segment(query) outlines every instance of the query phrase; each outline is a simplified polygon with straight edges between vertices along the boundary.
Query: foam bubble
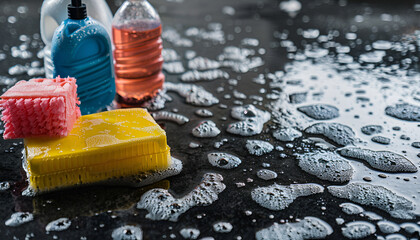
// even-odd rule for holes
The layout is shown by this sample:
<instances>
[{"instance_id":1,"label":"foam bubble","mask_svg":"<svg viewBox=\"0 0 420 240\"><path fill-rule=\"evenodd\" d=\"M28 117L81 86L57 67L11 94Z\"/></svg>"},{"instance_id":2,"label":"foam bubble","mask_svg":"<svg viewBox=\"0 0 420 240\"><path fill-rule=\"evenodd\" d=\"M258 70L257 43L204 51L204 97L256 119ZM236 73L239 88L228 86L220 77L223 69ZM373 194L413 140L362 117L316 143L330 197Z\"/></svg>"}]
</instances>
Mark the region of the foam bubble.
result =
<instances>
[{"instance_id":1,"label":"foam bubble","mask_svg":"<svg viewBox=\"0 0 420 240\"><path fill-rule=\"evenodd\" d=\"M143 233L140 227L128 225L126 225L115 229L114 229L111 236L113 240L142 240L143 238Z\"/></svg>"},{"instance_id":2,"label":"foam bubble","mask_svg":"<svg viewBox=\"0 0 420 240\"><path fill-rule=\"evenodd\" d=\"M314 104L316 105L311 105L299 107L298 110L304 113L308 116L314 119L319 120L328 120L336 118L339 116L339 112L338 108L335 107L330 105L324 104Z\"/></svg>"},{"instance_id":3,"label":"foam bubble","mask_svg":"<svg viewBox=\"0 0 420 240\"><path fill-rule=\"evenodd\" d=\"M241 44L246 46L257 47L259 44L259 40L254 38L244 38L243 40L242 38Z\"/></svg>"},{"instance_id":4,"label":"foam bubble","mask_svg":"<svg viewBox=\"0 0 420 240\"><path fill-rule=\"evenodd\" d=\"M420 226L414 223L402 223L400 226L400 227L405 230L404 231L410 234L414 234L415 233L420 234Z\"/></svg>"},{"instance_id":5,"label":"foam bubble","mask_svg":"<svg viewBox=\"0 0 420 240\"><path fill-rule=\"evenodd\" d=\"M9 189L10 187L10 183L8 182L0 182L0 191L5 191Z\"/></svg>"},{"instance_id":6,"label":"foam bubble","mask_svg":"<svg viewBox=\"0 0 420 240\"><path fill-rule=\"evenodd\" d=\"M212 60L211 59L199 56L200 57L195 57L195 58L188 61L188 66L190 69L197 70L203 70L216 69L220 67L220 63L218 61Z\"/></svg>"},{"instance_id":7,"label":"foam bubble","mask_svg":"<svg viewBox=\"0 0 420 240\"><path fill-rule=\"evenodd\" d=\"M351 203L343 203L339 205L342 209L343 212L349 215L354 215L359 214L364 212L364 210L361 206Z\"/></svg>"},{"instance_id":8,"label":"foam bubble","mask_svg":"<svg viewBox=\"0 0 420 240\"><path fill-rule=\"evenodd\" d=\"M212 117L213 115L213 114L210 110L204 109L199 109L194 112L194 113L199 116L202 117Z\"/></svg>"},{"instance_id":9,"label":"foam bubble","mask_svg":"<svg viewBox=\"0 0 420 240\"><path fill-rule=\"evenodd\" d=\"M180 230L180 232L181 236L185 239L197 239L199 237L200 233L200 231L198 229L194 228L184 228Z\"/></svg>"},{"instance_id":10,"label":"foam bubble","mask_svg":"<svg viewBox=\"0 0 420 240\"><path fill-rule=\"evenodd\" d=\"M214 122L210 120L200 122L194 129L193 127L192 134L196 137L205 138L214 137L218 135L221 131L219 130Z\"/></svg>"},{"instance_id":11,"label":"foam bubble","mask_svg":"<svg viewBox=\"0 0 420 240\"><path fill-rule=\"evenodd\" d=\"M175 29L171 28L166 28L162 33L162 38L171 43L175 46L178 47L192 47L193 45L193 41L190 41L192 40L186 38L182 38L181 36Z\"/></svg>"},{"instance_id":12,"label":"foam bubble","mask_svg":"<svg viewBox=\"0 0 420 240\"><path fill-rule=\"evenodd\" d=\"M251 192L251 198L261 206L271 210L282 210L288 207L297 197L307 196L323 192L324 188L317 184L292 184L289 186L280 185L276 184L266 187L258 187Z\"/></svg>"},{"instance_id":13,"label":"foam bubble","mask_svg":"<svg viewBox=\"0 0 420 240\"><path fill-rule=\"evenodd\" d=\"M205 81L211 81L217 79L228 79L230 75L226 72L218 69L212 69L214 70L209 70L201 72L196 70L188 71L181 75L180 79L184 82L195 82L204 80Z\"/></svg>"},{"instance_id":14,"label":"foam bubble","mask_svg":"<svg viewBox=\"0 0 420 240\"><path fill-rule=\"evenodd\" d=\"M246 145L246 147L249 153L253 155L260 156L271 152L274 148L269 142L258 140L247 140Z\"/></svg>"},{"instance_id":15,"label":"foam bubble","mask_svg":"<svg viewBox=\"0 0 420 240\"><path fill-rule=\"evenodd\" d=\"M362 212L364 213L360 215L363 216L370 220L374 221L383 220L383 217L373 212L368 211L364 211L366 212Z\"/></svg>"},{"instance_id":16,"label":"foam bubble","mask_svg":"<svg viewBox=\"0 0 420 240\"><path fill-rule=\"evenodd\" d=\"M392 47L392 43L388 41L383 40L380 40L373 42L372 45L373 48L379 50L388 50Z\"/></svg>"},{"instance_id":17,"label":"foam bubble","mask_svg":"<svg viewBox=\"0 0 420 240\"><path fill-rule=\"evenodd\" d=\"M231 231L233 228L232 224L228 222L218 222L213 225L213 230L218 233L227 233L231 232Z\"/></svg>"},{"instance_id":18,"label":"foam bubble","mask_svg":"<svg viewBox=\"0 0 420 240\"><path fill-rule=\"evenodd\" d=\"M282 1L279 6L281 10L282 10L289 13L295 13L299 11L300 11L302 6L300 2L296 0L291 0L287 1Z\"/></svg>"},{"instance_id":19,"label":"foam bubble","mask_svg":"<svg viewBox=\"0 0 420 240\"><path fill-rule=\"evenodd\" d=\"M389 234L391 235L387 235L385 239L386 240L407 240L407 238L400 234Z\"/></svg>"},{"instance_id":20,"label":"foam bubble","mask_svg":"<svg viewBox=\"0 0 420 240\"><path fill-rule=\"evenodd\" d=\"M419 122L420 120L420 107L418 106L413 105L409 104L397 104L394 106L390 106L386 107L385 112L388 115L402 120L411 121L415 121Z\"/></svg>"},{"instance_id":21,"label":"foam bubble","mask_svg":"<svg viewBox=\"0 0 420 240\"><path fill-rule=\"evenodd\" d=\"M71 221L67 218L60 218L58 219L53 221L47 224L47 225L45 228L45 229L47 232L56 231L63 231L67 229L71 226Z\"/></svg>"},{"instance_id":22,"label":"foam bubble","mask_svg":"<svg viewBox=\"0 0 420 240\"><path fill-rule=\"evenodd\" d=\"M355 143L355 134L353 130L349 127L345 125L338 123L317 123L305 129L305 132L311 134L322 135L324 136L335 143L339 145L344 146Z\"/></svg>"},{"instance_id":23,"label":"foam bubble","mask_svg":"<svg viewBox=\"0 0 420 240\"><path fill-rule=\"evenodd\" d=\"M166 82L165 85L167 91L174 91L186 99L186 102L196 106L211 106L216 104L220 101L209 92L204 89L203 87L191 84L183 84L181 83L177 84L169 82Z\"/></svg>"},{"instance_id":24,"label":"foam bubble","mask_svg":"<svg viewBox=\"0 0 420 240\"><path fill-rule=\"evenodd\" d=\"M359 60L362 62L367 63L378 63L382 62L383 57L387 54L383 51L381 51L377 50L377 51L370 52L362 54L359 56Z\"/></svg>"},{"instance_id":25,"label":"foam bubble","mask_svg":"<svg viewBox=\"0 0 420 240\"><path fill-rule=\"evenodd\" d=\"M241 164L241 159L233 155L225 153L215 152L214 153L210 153L207 155L209 163L213 166L214 166L225 169L230 169L235 168Z\"/></svg>"},{"instance_id":26,"label":"foam bubble","mask_svg":"<svg viewBox=\"0 0 420 240\"><path fill-rule=\"evenodd\" d=\"M15 212L17 213L13 213L9 219L5 221L5 225L7 226L16 227L28 222L32 221L34 218L33 214L28 212Z\"/></svg>"},{"instance_id":27,"label":"foam bubble","mask_svg":"<svg viewBox=\"0 0 420 240\"><path fill-rule=\"evenodd\" d=\"M220 44L224 44L225 42L224 32L221 29L222 25L218 23L210 23L208 27L210 29L208 30L202 28L200 29L196 27L192 27L188 28L185 32L185 35L190 37L194 37L205 40L209 40L213 42L214 43Z\"/></svg>"},{"instance_id":28,"label":"foam bubble","mask_svg":"<svg viewBox=\"0 0 420 240\"><path fill-rule=\"evenodd\" d=\"M276 172L266 169L262 169L258 171L257 174L258 177L264 180L271 180L277 178L277 176L278 176Z\"/></svg>"},{"instance_id":29,"label":"foam bubble","mask_svg":"<svg viewBox=\"0 0 420 240\"><path fill-rule=\"evenodd\" d=\"M307 29L302 32L302 36L305 38L310 39L314 39L318 37L320 33L318 29Z\"/></svg>"},{"instance_id":30,"label":"foam bubble","mask_svg":"<svg viewBox=\"0 0 420 240\"><path fill-rule=\"evenodd\" d=\"M137 208L141 209L145 209L149 212L145 217L154 220L162 220L177 221L179 216L194 206L206 206L211 204L218 199L218 194L222 192L225 188L225 186L222 182L223 178L220 174L212 173L205 173L201 182L197 187L185 196L180 198L176 198L165 189L156 188L145 193L137 204Z\"/></svg>"},{"instance_id":31,"label":"foam bubble","mask_svg":"<svg viewBox=\"0 0 420 240\"><path fill-rule=\"evenodd\" d=\"M288 128L284 128L274 131L273 133L273 137L280 141L293 141L293 140L302 136L302 133L294 128L290 127L286 127Z\"/></svg>"},{"instance_id":32,"label":"foam bubble","mask_svg":"<svg viewBox=\"0 0 420 240\"><path fill-rule=\"evenodd\" d=\"M355 222L347 223L344 228L342 228L342 235L349 239L359 239L367 237L375 233L376 231L376 227L372 224L368 222L362 221L353 221Z\"/></svg>"},{"instance_id":33,"label":"foam bubble","mask_svg":"<svg viewBox=\"0 0 420 240\"><path fill-rule=\"evenodd\" d=\"M255 51L251 49L244 48L240 48L233 46L228 46L223 49L223 52L218 58L221 63L221 66L226 67L230 67L233 71L243 73L247 72L252 69L263 65L264 63L261 57L255 57L249 58L249 56L254 55Z\"/></svg>"},{"instance_id":34,"label":"foam bubble","mask_svg":"<svg viewBox=\"0 0 420 240\"><path fill-rule=\"evenodd\" d=\"M252 105L246 105L244 106L233 107L231 113L232 117L243 121L230 124L226 130L230 133L235 134L243 136L252 136L261 133L264 125L267 121L269 121L271 117L270 113L256 108Z\"/></svg>"},{"instance_id":35,"label":"foam bubble","mask_svg":"<svg viewBox=\"0 0 420 240\"><path fill-rule=\"evenodd\" d=\"M391 141L392 140L386 137L380 136L373 136L371 139L371 141L379 144L385 145L389 145Z\"/></svg>"},{"instance_id":36,"label":"foam bubble","mask_svg":"<svg viewBox=\"0 0 420 240\"><path fill-rule=\"evenodd\" d=\"M353 173L353 169L347 160L343 158L337 154L333 152L314 152L310 153L306 153L301 155L296 154L296 156L299 161L299 167L306 172L315 176L321 179L326 180L333 182L346 182L351 180Z\"/></svg>"},{"instance_id":37,"label":"foam bubble","mask_svg":"<svg viewBox=\"0 0 420 240\"><path fill-rule=\"evenodd\" d=\"M164 60L164 62L168 62L180 60L180 57L177 52L173 49L164 48L162 51L162 56Z\"/></svg>"},{"instance_id":38,"label":"foam bubble","mask_svg":"<svg viewBox=\"0 0 420 240\"><path fill-rule=\"evenodd\" d=\"M306 57L311 58L318 58L325 57L330 52L326 49L320 48L315 48L311 49L305 49L304 53Z\"/></svg>"},{"instance_id":39,"label":"foam bubble","mask_svg":"<svg viewBox=\"0 0 420 240\"><path fill-rule=\"evenodd\" d=\"M417 172L417 167L409 160L403 156L392 152L386 151L374 151L367 149L363 149L352 147L348 148L345 148L338 150L339 154L345 157L348 157L363 161L369 164L372 168L383 171L388 172Z\"/></svg>"},{"instance_id":40,"label":"foam bubble","mask_svg":"<svg viewBox=\"0 0 420 240\"><path fill-rule=\"evenodd\" d=\"M178 125L182 125L190 121L189 120L187 117L176 113L165 111L161 111L159 112L155 112L151 114L154 119L157 120L162 120L171 121L177 123Z\"/></svg>"},{"instance_id":41,"label":"foam bubble","mask_svg":"<svg viewBox=\"0 0 420 240\"><path fill-rule=\"evenodd\" d=\"M165 84L163 89L158 91L155 97L154 97L147 101L142 104L142 107L149 109L147 110L155 111L163 109L165 107L165 103L168 101L172 101L172 99L166 92L166 91Z\"/></svg>"},{"instance_id":42,"label":"foam bubble","mask_svg":"<svg viewBox=\"0 0 420 240\"><path fill-rule=\"evenodd\" d=\"M228 139L224 138L225 139L221 139L220 141L214 143L214 148L218 148L217 149L224 145L224 144L228 142Z\"/></svg>"},{"instance_id":43,"label":"foam bubble","mask_svg":"<svg viewBox=\"0 0 420 240\"><path fill-rule=\"evenodd\" d=\"M381 232L386 234L395 233L399 231L400 231L400 226L397 224L393 222L389 221L380 221L376 223Z\"/></svg>"},{"instance_id":44,"label":"foam bubble","mask_svg":"<svg viewBox=\"0 0 420 240\"><path fill-rule=\"evenodd\" d=\"M267 240L278 239L293 240L316 239L323 239L332 234L333 230L329 224L318 218L314 217L305 217L302 221L294 223L290 223L282 224L275 223L271 226L267 228L261 230L257 232L255 236L257 240Z\"/></svg>"},{"instance_id":45,"label":"foam bubble","mask_svg":"<svg viewBox=\"0 0 420 240\"><path fill-rule=\"evenodd\" d=\"M383 127L379 125L366 125L361 128L361 132L367 135L370 135L382 133L383 129Z\"/></svg>"},{"instance_id":46,"label":"foam bubble","mask_svg":"<svg viewBox=\"0 0 420 240\"><path fill-rule=\"evenodd\" d=\"M396 218L407 219L412 219L414 216L413 209L414 211L415 207L413 203L404 197L398 195L382 186L378 186L365 183L353 183L343 186L332 186L328 187L328 190L333 196L350 200L357 203L378 208L387 212L392 216Z\"/></svg>"},{"instance_id":47,"label":"foam bubble","mask_svg":"<svg viewBox=\"0 0 420 240\"><path fill-rule=\"evenodd\" d=\"M185 69L181 61L175 61L173 62L164 62L163 67L164 70L169 73L173 74L177 74L184 73L185 71Z\"/></svg>"}]
</instances>

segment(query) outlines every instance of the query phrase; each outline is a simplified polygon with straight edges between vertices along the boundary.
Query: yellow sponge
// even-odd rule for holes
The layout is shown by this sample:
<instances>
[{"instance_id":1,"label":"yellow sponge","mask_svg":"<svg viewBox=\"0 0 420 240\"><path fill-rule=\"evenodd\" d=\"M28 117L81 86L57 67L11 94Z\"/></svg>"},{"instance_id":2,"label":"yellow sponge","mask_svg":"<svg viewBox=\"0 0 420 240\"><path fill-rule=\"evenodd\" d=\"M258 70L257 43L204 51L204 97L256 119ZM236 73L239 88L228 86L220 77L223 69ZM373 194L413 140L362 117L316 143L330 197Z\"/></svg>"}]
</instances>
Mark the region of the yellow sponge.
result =
<instances>
[{"instance_id":1,"label":"yellow sponge","mask_svg":"<svg viewBox=\"0 0 420 240\"><path fill-rule=\"evenodd\" d=\"M82 116L75 124L73 129L67 137L59 138L25 138L25 149L30 186L37 191L46 191L61 187L66 187L81 184L86 184L137 174L141 172L162 170L168 168L171 164L170 150L167 144L165 133L145 109L138 108L134 109L123 109Z\"/></svg>"}]
</instances>

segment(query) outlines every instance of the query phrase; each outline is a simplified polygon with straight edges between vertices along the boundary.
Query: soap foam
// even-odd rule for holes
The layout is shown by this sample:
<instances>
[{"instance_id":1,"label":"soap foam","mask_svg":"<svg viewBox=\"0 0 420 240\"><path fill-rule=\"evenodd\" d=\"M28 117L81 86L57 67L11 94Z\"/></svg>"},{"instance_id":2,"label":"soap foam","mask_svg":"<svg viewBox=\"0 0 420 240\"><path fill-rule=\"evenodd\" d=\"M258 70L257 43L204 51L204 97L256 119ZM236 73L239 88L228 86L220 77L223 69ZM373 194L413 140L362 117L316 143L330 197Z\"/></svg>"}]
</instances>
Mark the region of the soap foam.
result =
<instances>
[{"instance_id":1,"label":"soap foam","mask_svg":"<svg viewBox=\"0 0 420 240\"><path fill-rule=\"evenodd\" d=\"M182 125L190 121L189 120L187 117L186 117L180 114L175 113L166 111L158 111L160 112L155 112L151 114L154 119L158 121L158 120L162 120L171 121L177 123L178 125Z\"/></svg>"},{"instance_id":2,"label":"soap foam","mask_svg":"<svg viewBox=\"0 0 420 240\"><path fill-rule=\"evenodd\" d=\"M180 198L176 198L166 190L157 188L149 191L144 194L137 205L137 209L145 209L149 212L145 217L154 220L162 220L177 221L180 216L194 206L207 206L218 200L218 194L224 190L226 186L222 182L223 178L220 174L212 173L205 173L201 182L196 188L186 195Z\"/></svg>"},{"instance_id":3,"label":"soap foam","mask_svg":"<svg viewBox=\"0 0 420 240\"><path fill-rule=\"evenodd\" d=\"M113 240L142 240L143 238L143 233L140 227L136 226L126 225L115 229L114 229L111 236Z\"/></svg>"},{"instance_id":4,"label":"soap foam","mask_svg":"<svg viewBox=\"0 0 420 240\"><path fill-rule=\"evenodd\" d=\"M343 212L349 215L356 215L364 212L364 210L361 206L351 203L343 203L339 205L342 209Z\"/></svg>"},{"instance_id":5,"label":"soap foam","mask_svg":"<svg viewBox=\"0 0 420 240\"><path fill-rule=\"evenodd\" d=\"M5 225L8 226L12 227L16 227L28 222L32 221L34 218L33 214L28 212L15 212L17 213L13 213L9 219L5 221Z\"/></svg>"},{"instance_id":6,"label":"soap foam","mask_svg":"<svg viewBox=\"0 0 420 240\"><path fill-rule=\"evenodd\" d=\"M188 71L181 75L180 79L184 82L188 82L207 81L212 81L218 79L226 79L230 78L228 73L218 69L212 69L214 70L209 70L201 72L196 70Z\"/></svg>"},{"instance_id":7,"label":"soap foam","mask_svg":"<svg viewBox=\"0 0 420 240\"><path fill-rule=\"evenodd\" d=\"M302 221L294 223L290 223L282 224L275 223L271 226L263 229L257 232L255 236L257 240L270 240L275 239L294 240L317 239L323 239L332 234L333 230L329 224L322 220L318 218L314 217L305 217Z\"/></svg>"},{"instance_id":8,"label":"soap foam","mask_svg":"<svg viewBox=\"0 0 420 240\"><path fill-rule=\"evenodd\" d=\"M276 172L266 169L262 169L258 171L257 174L258 177L264 180L271 180L277 178L277 176L278 176Z\"/></svg>"},{"instance_id":9,"label":"soap foam","mask_svg":"<svg viewBox=\"0 0 420 240\"><path fill-rule=\"evenodd\" d=\"M251 155L261 156L265 154L269 153L274 149L273 145L272 145L268 142L260 140L247 140L246 145L246 147L248 151Z\"/></svg>"},{"instance_id":10,"label":"soap foam","mask_svg":"<svg viewBox=\"0 0 420 240\"><path fill-rule=\"evenodd\" d=\"M313 105L310 105L306 106L298 107L298 110L304 113L308 116L314 119L319 120L328 120L333 119L339 117L339 112L338 108L335 107L327 104L317 104Z\"/></svg>"},{"instance_id":11,"label":"soap foam","mask_svg":"<svg viewBox=\"0 0 420 240\"><path fill-rule=\"evenodd\" d=\"M213 115L213 114L210 110L204 109L199 109L194 112L194 113L199 116L202 117L212 117Z\"/></svg>"},{"instance_id":12,"label":"soap foam","mask_svg":"<svg viewBox=\"0 0 420 240\"><path fill-rule=\"evenodd\" d=\"M285 142L289 141L293 141L293 140L302 136L302 133L299 131L291 127L286 127L288 128L284 128L274 131L273 133L273 137L280 141L285 141Z\"/></svg>"},{"instance_id":13,"label":"soap foam","mask_svg":"<svg viewBox=\"0 0 420 240\"><path fill-rule=\"evenodd\" d=\"M383 171L388 172L395 172L393 173L402 172L417 172L417 167L409 160L403 156L392 152L386 151L373 151L368 149L364 149L351 147L349 148L345 148L338 150L339 154L345 157L353 158L359 160L363 161L369 164L372 168Z\"/></svg>"},{"instance_id":14,"label":"soap foam","mask_svg":"<svg viewBox=\"0 0 420 240\"><path fill-rule=\"evenodd\" d=\"M375 225L372 224L368 222L362 221L353 221L355 222L347 223L344 228L342 228L342 235L349 239L359 239L367 237L375 233L376 229Z\"/></svg>"},{"instance_id":15,"label":"soap foam","mask_svg":"<svg viewBox=\"0 0 420 240\"><path fill-rule=\"evenodd\" d=\"M215 166L224 169L231 169L235 168L241 164L241 159L233 155L227 153L213 152L215 153L210 153L207 155L209 163L213 166Z\"/></svg>"},{"instance_id":16,"label":"soap foam","mask_svg":"<svg viewBox=\"0 0 420 240\"><path fill-rule=\"evenodd\" d=\"M211 106L219 103L219 100L215 97L209 92L204 89L203 87L191 84L183 84L181 83L177 84L169 82L166 82L165 85L167 91L174 91L186 99L186 102L191 104L195 106Z\"/></svg>"},{"instance_id":17,"label":"soap foam","mask_svg":"<svg viewBox=\"0 0 420 240\"><path fill-rule=\"evenodd\" d=\"M247 105L243 106L233 107L231 113L232 117L242 121L234 123L229 124L227 131L230 133L239 135L244 136L251 136L262 133L263 128L264 124L270 120L271 114L265 111L258 109L252 105Z\"/></svg>"},{"instance_id":18,"label":"soap foam","mask_svg":"<svg viewBox=\"0 0 420 240\"><path fill-rule=\"evenodd\" d=\"M60 218L58 219L53 221L47 224L47 225L45 228L45 229L47 232L56 231L63 231L67 229L71 226L71 221L67 218Z\"/></svg>"},{"instance_id":19,"label":"soap foam","mask_svg":"<svg viewBox=\"0 0 420 240\"><path fill-rule=\"evenodd\" d=\"M317 123L305 129L305 132L309 134L323 135L324 136L335 143L339 145L344 146L352 144L356 141L354 131L349 127L345 125L338 123Z\"/></svg>"},{"instance_id":20,"label":"soap foam","mask_svg":"<svg viewBox=\"0 0 420 240\"><path fill-rule=\"evenodd\" d=\"M354 202L359 203L363 205L370 206L378 208L387 212L392 216L396 218L405 219L414 219L414 213L415 205L410 201L404 197L400 196L385 188L385 187L373 185L365 183L352 183L344 186L332 186L328 187L328 190L333 196L350 200Z\"/></svg>"},{"instance_id":21,"label":"soap foam","mask_svg":"<svg viewBox=\"0 0 420 240\"><path fill-rule=\"evenodd\" d=\"M188 68L195 70L203 70L216 69L220 67L221 66L219 62L211 59L199 56L200 57L195 57L195 58L188 61Z\"/></svg>"},{"instance_id":22,"label":"soap foam","mask_svg":"<svg viewBox=\"0 0 420 240\"><path fill-rule=\"evenodd\" d=\"M333 182L338 182L340 183L350 181L352 177L353 173L353 168L348 161L337 154L333 152L314 152L310 153L306 153L301 155L297 154L295 155L299 161L299 167L303 170L321 179L326 180Z\"/></svg>"},{"instance_id":23,"label":"soap foam","mask_svg":"<svg viewBox=\"0 0 420 240\"><path fill-rule=\"evenodd\" d=\"M382 133L383 129L383 127L379 125L366 125L361 128L361 132L367 135L370 135Z\"/></svg>"},{"instance_id":24,"label":"soap foam","mask_svg":"<svg viewBox=\"0 0 420 240\"><path fill-rule=\"evenodd\" d=\"M420 107L418 106L413 105L409 104L397 104L394 106L389 106L385 109L385 113L390 116L393 117L403 120L420 122Z\"/></svg>"},{"instance_id":25,"label":"soap foam","mask_svg":"<svg viewBox=\"0 0 420 240\"><path fill-rule=\"evenodd\" d=\"M185 239L197 239L199 237L200 233L200 231L198 229L194 228L184 228L180 230L180 235Z\"/></svg>"},{"instance_id":26,"label":"soap foam","mask_svg":"<svg viewBox=\"0 0 420 240\"><path fill-rule=\"evenodd\" d=\"M210 120L206 120L199 123L196 127L192 129L192 132L193 136L201 138L205 138L214 137L218 135L221 131L219 130L214 122Z\"/></svg>"},{"instance_id":27,"label":"soap foam","mask_svg":"<svg viewBox=\"0 0 420 240\"><path fill-rule=\"evenodd\" d=\"M293 201L299 197L305 196L309 196L314 194L321 193L325 190L323 187L317 184L292 184L289 186L274 184L267 187L259 187L255 189L251 192L251 196L253 200L261 206L271 210L282 210L288 207Z\"/></svg>"},{"instance_id":28,"label":"soap foam","mask_svg":"<svg viewBox=\"0 0 420 240\"><path fill-rule=\"evenodd\" d=\"M397 224L393 222L389 221L380 221L376 223L381 232L387 234L395 233L400 231L400 226Z\"/></svg>"},{"instance_id":29,"label":"soap foam","mask_svg":"<svg viewBox=\"0 0 420 240\"><path fill-rule=\"evenodd\" d=\"M213 225L213 230L218 233L228 233L232 231L233 227L231 223L227 222L218 222Z\"/></svg>"}]
</instances>

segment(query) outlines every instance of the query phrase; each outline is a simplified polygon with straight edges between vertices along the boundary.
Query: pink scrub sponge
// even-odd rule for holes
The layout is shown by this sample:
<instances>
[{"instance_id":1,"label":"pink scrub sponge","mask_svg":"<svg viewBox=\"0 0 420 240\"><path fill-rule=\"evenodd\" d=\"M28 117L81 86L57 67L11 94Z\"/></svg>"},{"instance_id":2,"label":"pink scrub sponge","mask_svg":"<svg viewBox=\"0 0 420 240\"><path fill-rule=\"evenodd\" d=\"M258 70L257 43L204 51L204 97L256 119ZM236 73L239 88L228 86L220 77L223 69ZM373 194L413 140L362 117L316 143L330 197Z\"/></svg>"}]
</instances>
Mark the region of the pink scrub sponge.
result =
<instances>
[{"instance_id":1,"label":"pink scrub sponge","mask_svg":"<svg viewBox=\"0 0 420 240\"><path fill-rule=\"evenodd\" d=\"M28 81L20 81L2 95L0 102L0 108L4 110L2 119L5 124L5 130L3 136L4 139L22 138L37 136L67 136L73 127L74 122L80 117L80 110L78 106L79 102L77 96L77 87L75 78L62 78L58 77L55 79L32 79Z\"/></svg>"}]
</instances>

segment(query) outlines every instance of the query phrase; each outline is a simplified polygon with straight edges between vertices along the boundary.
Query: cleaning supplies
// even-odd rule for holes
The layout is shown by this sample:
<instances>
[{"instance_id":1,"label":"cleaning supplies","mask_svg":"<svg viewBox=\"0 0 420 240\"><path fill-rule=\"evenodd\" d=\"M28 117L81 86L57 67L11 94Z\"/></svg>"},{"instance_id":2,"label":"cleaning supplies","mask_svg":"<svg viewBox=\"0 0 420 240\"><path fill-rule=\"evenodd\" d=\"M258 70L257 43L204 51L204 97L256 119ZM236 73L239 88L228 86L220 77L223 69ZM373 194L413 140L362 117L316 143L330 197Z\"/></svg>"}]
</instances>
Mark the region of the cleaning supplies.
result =
<instances>
[{"instance_id":1,"label":"cleaning supplies","mask_svg":"<svg viewBox=\"0 0 420 240\"><path fill-rule=\"evenodd\" d=\"M4 139L23 138L37 136L50 136L54 137L61 136L66 136L72 128L74 123L80 115L80 110L78 104L76 89L77 90L76 79L72 78L58 78L54 79L34 79L27 81L20 81L11 88L6 91L1 97L0 106L3 110L1 119L5 122Z\"/></svg>"},{"instance_id":2,"label":"cleaning supplies","mask_svg":"<svg viewBox=\"0 0 420 240\"><path fill-rule=\"evenodd\" d=\"M54 33L58 26L66 19L68 15L67 10L67 6L71 0L44 0L41 9L41 18L40 22L41 36L43 41L45 45L43 52L44 52L44 63L45 73L47 78L53 78L53 74L54 66L51 57L51 44ZM105 0L83 0L87 8L87 15L103 24L109 35L111 37L112 17L112 13L110 9Z\"/></svg>"},{"instance_id":3,"label":"cleaning supplies","mask_svg":"<svg viewBox=\"0 0 420 240\"><path fill-rule=\"evenodd\" d=\"M112 63L111 43L108 34L105 29L101 24L87 16L86 11L86 5L81 3L81 0L72 0L72 4L68 6L69 18L62 23L55 31L52 43L51 55L55 69L53 75L56 76L70 76L76 78L78 87L77 92L81 102L80 107L82 115L86 114L95 113L111 104L115 95L115 82Z\"/></svg>"},{"instance_id":4,"label":"cleaning supplies","mask_svg":"<svg viewBox=\"0 0 420 240\"><path fill-rule=\"evenodd\" d=\"M145 109L137 108L133 109L123 109L82 116L75 124L73 129L66 138L28 138L24 140L28 175L31 188L37 191L47 191L59 188L85 184L90 184L132 175L137 175L142 172L166 170L171 164L170 150L167 145L165 133Z\"/></svg>"},{"instance_id":5,"label":"cleaning supplies","mask_svg":"<svg viewBox=\"0 0 420 240\"><path fill-rule=\"evenodd\" d=\"M163 59L161 54L162 48L161 32L162 32L160 19L158 14L152 6L145 0L127 0L122 5L115 15L112 25L112 35L113 35L116 82L117 93L123 102L135 104L153 96L162 88L165 77L162 72Z\"/></svg>"}]
</instances>

